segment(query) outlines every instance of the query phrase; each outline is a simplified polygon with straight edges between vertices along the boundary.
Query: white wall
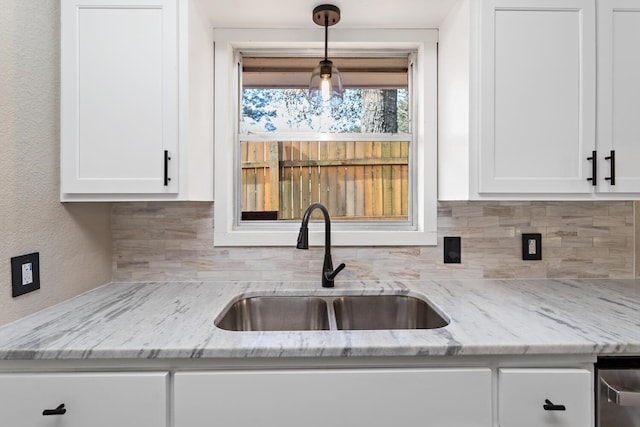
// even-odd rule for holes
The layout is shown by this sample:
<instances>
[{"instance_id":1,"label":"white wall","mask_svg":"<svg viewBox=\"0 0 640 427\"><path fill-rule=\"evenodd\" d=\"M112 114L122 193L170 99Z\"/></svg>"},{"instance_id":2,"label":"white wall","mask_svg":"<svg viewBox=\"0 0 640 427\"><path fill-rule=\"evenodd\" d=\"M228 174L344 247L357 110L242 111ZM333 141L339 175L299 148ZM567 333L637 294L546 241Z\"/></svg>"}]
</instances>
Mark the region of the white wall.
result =
<instances>
[{"instance_id":1,"label":"white wall","mask_svg":"<svg viewBox=\"0 0 640 427\"><path fill-rule=\"evenodd\" d=\"M111 280L111 249L110 204L60 204L59 199L59 99L60 90L59 0L0 0L0 324L6 323L66 299ZM10 257L38 251L40 254L41 290L15 298L11 297Z\"/></svg>"}]
</instances>

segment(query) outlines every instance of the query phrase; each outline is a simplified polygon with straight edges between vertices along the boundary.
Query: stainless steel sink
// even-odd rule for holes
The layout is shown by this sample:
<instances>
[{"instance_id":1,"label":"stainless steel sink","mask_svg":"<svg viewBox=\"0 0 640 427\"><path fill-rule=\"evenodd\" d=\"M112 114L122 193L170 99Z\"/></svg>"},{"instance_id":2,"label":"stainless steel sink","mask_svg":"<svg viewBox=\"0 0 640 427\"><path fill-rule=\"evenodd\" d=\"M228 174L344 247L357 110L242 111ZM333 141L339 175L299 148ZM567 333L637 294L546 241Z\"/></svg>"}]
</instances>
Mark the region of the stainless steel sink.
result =
<instances>
[{"instance_id":1,"label":"stainless steel sink","mask_svg":"<svg viewBox=\"0 0 640 427\"><path fill-rule=\"evenodd\" d=\"M374 296L348 296L336 298L333 302L336 318L337 328L341 330L374 330L397 329L431 329L445 327L449 322L425 301L411 296L395 295L376 295Z\"/></svg>"},{"instance_id":2,"label":"stainless steel sink","mask_svg":"<svg viewBox=\"0 0 640 427\"><path fill-rule=\"evenodd\" d=\"M329 324L327 304L323 299L311 297L301 297L266 296L262 297L253 297L241 299L228 306L216 322L216 326L223 329L235 331L284 331L307 330L329 330Z\"/></svg>"},{"instance_id":3,"label":"stainless steel sink","mask_svg":"<svg viewBox=\"0 0 640 427\"><path fill-rule=\"evenodd\" d=\"M255 296L238 299L229 304L215 320L215 325L222 329L233 331L291 331L314 330L380 330L403 329L431 329L443 327L449 324L448 320L426 300L412 296L393 294L365 295L282 296Z\"/></svg>"}]
</instances>

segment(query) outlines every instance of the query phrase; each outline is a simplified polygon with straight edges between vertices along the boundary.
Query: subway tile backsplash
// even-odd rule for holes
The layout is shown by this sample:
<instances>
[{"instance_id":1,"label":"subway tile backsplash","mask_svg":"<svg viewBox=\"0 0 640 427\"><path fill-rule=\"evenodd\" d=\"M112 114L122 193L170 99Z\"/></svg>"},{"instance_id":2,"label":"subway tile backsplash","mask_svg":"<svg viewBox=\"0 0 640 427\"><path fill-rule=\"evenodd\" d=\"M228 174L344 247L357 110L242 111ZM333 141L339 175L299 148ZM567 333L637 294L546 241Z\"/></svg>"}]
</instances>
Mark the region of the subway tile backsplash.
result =
<instances>
[{"instance_id":1,"label":"subway tile backsplash","mask_svg":"<svg viewBox=\"0 0 640 427\"><path fill-rule=\"evenodd\" d=\"M440 202L438 206L438 225L439 243L437 247L333 247L334 263L345 262L347 266L337 280L360 279L501 278L634 278L634 201L558 202L466 202ZM315 248L305 251L295 250L295 242L288 248L214 248L213 233L213 204L197 202L114 203L112 213L113 256L113 279L117 281L182 280L320 280L323 248ZM521 253L521 233L542 233L542 261L523 261ZM444 264L442 243L445 236L460 236L462 240L462 262L458 264Z\"/></svg>"}]
</instances>

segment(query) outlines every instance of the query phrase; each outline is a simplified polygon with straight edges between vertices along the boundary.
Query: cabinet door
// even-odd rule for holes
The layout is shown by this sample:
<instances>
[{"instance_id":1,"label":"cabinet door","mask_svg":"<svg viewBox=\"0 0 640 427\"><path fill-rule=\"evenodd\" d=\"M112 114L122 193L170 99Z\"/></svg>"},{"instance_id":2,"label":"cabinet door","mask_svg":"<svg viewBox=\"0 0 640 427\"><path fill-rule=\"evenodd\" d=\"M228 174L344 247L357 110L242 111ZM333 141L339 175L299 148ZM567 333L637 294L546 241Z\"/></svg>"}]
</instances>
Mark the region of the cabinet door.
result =
<instances>
[{"instance_id":1,"label":"cabinet door","mask_svg":"<svg viewBox=\"0 0 640 427\"><path fill-rule=\"evenodd\" d=\"M640 3L636 0L610 0L598 2L598 137L597 141L599 162L601 168L598 190L609 192L640 192L640 78L640 53L638 49L640 42ZM611 150L615 150L615 185L605 177L611 177L611 161L604 158L610 156Z\"/></svg>"},{"instance_id":2,"label":"cabinet door","mask_svg":"<svg viewBox=\"0 0 640 427\"><path fill-rule=\"evenodd\" d=\"M177 193L178 96L178 59L177 0L63 0L61 6L61 193L105 194L112 193ZM165 150L171 159L167 163L169 181L165 184Z\"/></svg>"},{"instance_id":3,"label":"cabinet door","mask_svg":"<svg viewBox=\"0 0 640 427\"><path fill-rule=\"evenodd\" d=\"M588 160L595 145L595 0L490 0L481 2L480 90L479 193L583 193L593 191L587 179L591 174L591 164Z\"/></svg>"},{"instance_id":4,"label":"cabinet door","mask_svg":"<svg viewBox=\"0 0 640 427\"><path fill-rule=\"evenodd\" d=\"M0 412L3 426L22 427L157 427L167 426L167 373L120 374L108 373L102 374L88 373L86 374L14 374L0 375ZM42 415L44 410L54 410L64 403L65 414Z\"/></svg>"},{"instance_id":5,"label":"cabinet door","mask_svg":"<svg viewBox=\"0 0 640 427\"><path fill-rule=\"evenodd\" d=\"M593 404L594 397L593 390L593 377L589 371L580 369L500 369L498 385L499 402L498 403L500 427L541 427L545 426L562 427L586 427L593 426L594 415ZM560 410L559 405L564 405L565 410Z\"/></svg>"},{"instance_id":6,"label":"cabinet door","mask_svg":"<svg viewBox=\"0 0 640 427\"><path fill-rule=\"evenodd\" d=\"M476 427L492 425L491 385L491 373L489 369L444 369L430 370L410 369L364 370L239 371L179 373L175 374L175 427L233 426L238 427L268 426L289 427L363 426L374 427L404 427L426 425L433 427Z\"/></svg>"}]
</instances>

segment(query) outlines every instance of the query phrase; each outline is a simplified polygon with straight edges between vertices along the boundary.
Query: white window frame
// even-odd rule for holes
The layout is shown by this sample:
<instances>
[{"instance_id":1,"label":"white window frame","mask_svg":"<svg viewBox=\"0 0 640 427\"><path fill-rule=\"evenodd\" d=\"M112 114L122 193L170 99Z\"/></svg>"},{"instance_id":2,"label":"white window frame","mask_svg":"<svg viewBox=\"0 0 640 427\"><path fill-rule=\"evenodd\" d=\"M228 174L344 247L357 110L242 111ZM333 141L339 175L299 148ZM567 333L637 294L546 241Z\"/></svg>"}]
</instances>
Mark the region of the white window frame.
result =
<instances>
[{"instance_id":1,"label":"white window frame","mask_svg":"<svg viewBox=\"0 0 640 427\"><path fill-rule=\"evenodd\" d=\"M332 223L332 245L337 246L424 246L437 245L437 30L394 30L390 29L354 30L331 29L330 34L330 50L337 49L354 51L407 50L415 51L413 102L412 154L415 158L413 205L415 216L414 227L383 229L384 223L350 225L348 221ZM255 225L239 222L237 191L239 145L238 140L240 71L237 66L236 52L248 50L263 50L301 49L316 53L323 48L323 38L318 30L284 29L216 29L214 33L215 49L214 88L215 97L214 132L215 169L214 174L214 246L294 246L300 225L297 221ZM309 239L311 246L324 245L324 225L310 226Z\"/></svg>"}]
</instances>

